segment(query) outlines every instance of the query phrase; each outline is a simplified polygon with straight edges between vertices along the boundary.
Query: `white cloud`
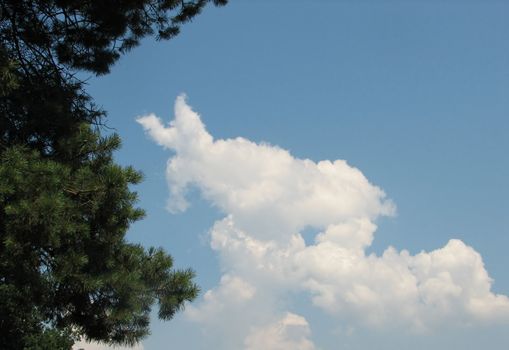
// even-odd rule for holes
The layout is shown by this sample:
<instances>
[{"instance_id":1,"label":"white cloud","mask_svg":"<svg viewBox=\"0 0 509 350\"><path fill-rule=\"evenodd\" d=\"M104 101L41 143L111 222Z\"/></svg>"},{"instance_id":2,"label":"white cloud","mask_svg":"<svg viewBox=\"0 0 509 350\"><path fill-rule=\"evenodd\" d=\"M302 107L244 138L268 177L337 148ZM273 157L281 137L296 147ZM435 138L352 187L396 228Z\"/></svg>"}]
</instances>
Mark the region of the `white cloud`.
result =
<instances>
[{"instance_id":1,"label":"white cloud","mask_svg":"<svg viewBox=\"0 0 509 350\"><path fill-rule=\"evenodd\" d=\"M286 239L290 233L296 232L307 226L323 227L331 223L354 217L374 218L380 215L392 213L394 208L391 202L384 199L386 195L378 187L371 185L359 170L350 166L343 160L315 162L307 159L303 160L294 158L288 151L266 144L257 144L242 138L223 140L213 140L198 116L185 102L182 96L176 99L175 118L166 128L154 114L137 119L157 143L176 152L175 156L168 161L167 178L171 194L168 208L174 212L185 210L188 204L185 198L186 189L190 186L197 186L204 196L226 213L231 214L239 228L249 231L251 235L268 239Z\"/></svg>"},{"instance_id":2,"label":"white cloud","mask_svg":"<svg viewBox=\"0 0 509 350\"><path fill-rule=\"evenodd\" d=\"M132 347L122 346L110 346L102 343L92 342L88 342L83 340L74 344L72 349L75 350L81 350L79 349L88 350L144 350L143 346L140 343Z\"/></svg>"},{"instance_id":3,"label":"white cloud","mask_svg":"<svg viewBox=\"0 0 509 350\"><path fill-rule=\"evenodd\" d=\"M189 304L186 310L188 317L194 321L204 323L212 323L233 309L242 307L253 298L256 292L255 288L245 281L238 277L233 277L229 275L224 275L221 279L219 287L217 289L208 291L204 294L202 303L199 309Z\"/></svg>"},{"instance_id":4,"label":"white cloud","mask_svg":"<svg viewBox=\"0 0 509 350\"><path fill-rule=\"evenodd\" d=\"M399 252L390 246L381 256L366 255L366 249L371 245L376 229L376 217L394 214L395 207L381 189L371 184L360 171L341 160L316 162L295 158L287 151L264 143L258 144L242 138L215 140L207 131L199 116L189 107L181 95L175 103L175 119L166 127L154 114L137 119L155 142L175 152L168 162L167 176L170 193L168 208L173 212L185 210L188 204L185 198L186 190L191 186L198 188L204 197L225 213L225 217L215 223L210 232L211 247L219 254L225 275L218 287L206 293L201 303L190 308L186 315L212 330L227 326L217 323L212 315L221 315L229 320L228 325L236 328L237 344L248 346L258 333L249 333L254 326L264 334L272 331L263 327L290 306L285 301L296 293L309 294L312 303L340 321L377 328L404 327L418 331L430 331L442 325L466 325L478 322L509 321L509 298L491 292L492 281L484 268L481 256L472 248L457 240L451 240L443 248L413 256L404 250ZM300 233L310 226L318 230L314 243L307 246Z\"/></svg>"},{"instance_id":5,"label":"white cloud","mask_svg":"<svg viewBox=\"0 0 509 350\"><path fill-rule=\"evenodd\" d=\"M252 330L250 334L245 339L245 350L286 350L290 349L295 350L313 350L316 348L309 338L311 334L308 323L304 317L291 313L287 313L283 318L272 324Z\"/></svg>"}]
</instances>

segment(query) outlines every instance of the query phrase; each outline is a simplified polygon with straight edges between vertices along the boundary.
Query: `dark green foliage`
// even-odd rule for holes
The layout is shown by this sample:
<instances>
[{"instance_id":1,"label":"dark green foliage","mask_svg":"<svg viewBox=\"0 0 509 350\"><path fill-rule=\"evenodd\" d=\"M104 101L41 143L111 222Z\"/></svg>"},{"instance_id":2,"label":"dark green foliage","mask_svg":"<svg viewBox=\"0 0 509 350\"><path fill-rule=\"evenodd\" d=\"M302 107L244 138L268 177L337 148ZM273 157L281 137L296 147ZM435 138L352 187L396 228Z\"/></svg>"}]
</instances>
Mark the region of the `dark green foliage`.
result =
<instances>
[{"instance_id":1,"label":"dark green foliage","mask_svg":"<svg viewBox=\"0 0 509 350\"><path fill-rule=\"evenodd\" d=\"M141 38L155 34L158 39L170 39L179 33L181 25L193 19L210 1L217 5L224 5L228 0L197 0L193 1L175 0L56 0L3 0L1 6L2 26L0 34L9 40L11 50L17 54L19 61L29 65L50 64L58 63L71 68L85 69L100 74L107 73L110 66L126 51L138 45Z\"/></svg>"},{"instance_id":2,"label":"dark green foliage","mask_svg":"<svg viewBox=\"0 0 509 350\"><path fill-rule=\"evenodd\" d=\"M143 211L135 207L136 195L129 187L141 181L141 175L133 169L115 164L111 154L121 145L118 135L100 136L104 112L97 108L84 90L83 82L75 78L76 70L82 69L98 74L105 74L120 55L138 44L145 35L155 35L160 39L167 39L177 34L180 25L192 19L209 1L129 0L117 1L39 0L5 0L0 3L0 349L68 350L79 337L114 344L133 344L149 333L149 316L152 305L158 303L160 319L170 319L199 293L191 270L173 270L171 257L161 249L145 248L125 241L125 234L130 224L143 216ZM213 4L220 5L227 1L215 0Z\"/></svg>"},{"instance_id":3,"label":"dark green foliage","mask_svg":"<svg viewBox=\"0 0 509 350\"><path fill-rule=\"evenodd\" d=\"M157 300L160 305L160 318L169 319L182 307L184 301L193 299L197 293L190 271L172 271L172 259L161 250L153 249L146 251L140 246L127 243L124 236L129 224L143 216L143 211L132 206L137 196L127 187L140 181L140 174L131 168L122 168L112 162L111 152L120 145L118 137L101 138L86 125L82 125L78 132L62 146L66 151L62 158L69 157L69 162L55 161L35 151L19 146L11 147L2 153L0 167L1 247L0 274L1 278L0 293L0 329L5 337L0 342L2 349L19 348L3 341L22 341L25 345L31 337L45 330L43 324L69 333L84 334L89 338L117 343L134 343L147 333L150 307Z\"/></svg>"},{"instance_id":4,"label":"dark green foliage","mask_svg":"<svg viewBox=\"0 0 509 350\"><path fill-rule=\"evenodd\" d=\"M105 74L121 54L138 45L141 39L148 35L155 35L159 39L168 39L178 34L181 25L189 21L202 10L207 3L212 2L216 5L224 5L227 0L198 0L194 1L172 0L37 0L1 0L0 5L0 90L1 99L0 134L2 144L28 142L45 151L51 151L55 140L63 134L68 135L75 124L82 122L100 124L103 113L95 107L83 88L83 83L76 78L76 70L82 69L97 74Z\"/></svg>"}]
</instances>

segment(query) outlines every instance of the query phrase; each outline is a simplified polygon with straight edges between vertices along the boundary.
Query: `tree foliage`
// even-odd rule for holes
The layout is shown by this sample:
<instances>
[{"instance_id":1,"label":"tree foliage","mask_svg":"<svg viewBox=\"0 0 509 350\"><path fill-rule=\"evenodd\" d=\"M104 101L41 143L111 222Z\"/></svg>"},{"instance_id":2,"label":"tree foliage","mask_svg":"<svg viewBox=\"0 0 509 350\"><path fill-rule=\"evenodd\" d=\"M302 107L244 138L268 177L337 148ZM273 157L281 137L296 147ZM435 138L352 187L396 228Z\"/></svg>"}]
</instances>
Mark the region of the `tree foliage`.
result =
<instances>
[{"instance_id":1,"label":"tree foliage","mask_svg":"<svg viewBox=\"0 0 509 350\"><path fill-rule=\"evenodd\" d=\"M130 224L143 216L143 210L136 208L136 193L128 188L141 180L141 174L132 168L116 165L111 154L121 145L118 135L101 136L101 128L105 113L94 105L91 98L84 89L84 83L76 78L76 72L84 70L97 74L105 74L120 55L137 45L144 36L154 35L159 39L168 39L178 34L180 25L191 20L210 0L188 1L156 0L91 1L73 0L3 0L0 4L0 324L0 349L70 349L75 339L82 338L116 344L134 344L149 332L149 314L154 303L158 303L160 319L169 319L199 293L191 270L175 270L170 256L161 249L143 247L126 241L125 234ZM215 0L214 5L222 5L227 1Z\"/></svg>"},{"instance_id":2,"label":"tree foliage","mask_svg":"<svg viewBox=\"0 0 509 350\"><path fill-rule=\"evenodd\" d=\"M181 25L193 19L204 7L207 3L212 2L216 5L225 5L227 0L197 0L193 1L175 0L55 0L2 0L2 36L6 38L11 51L17 54L17 59L25 65L36 66L50 64L88 70L100 74L107 73L109 68L123 53L139 44L140 39L146 36L155 34L158 39L169 39L178 34Z\"/></svg>"}]
</instances>

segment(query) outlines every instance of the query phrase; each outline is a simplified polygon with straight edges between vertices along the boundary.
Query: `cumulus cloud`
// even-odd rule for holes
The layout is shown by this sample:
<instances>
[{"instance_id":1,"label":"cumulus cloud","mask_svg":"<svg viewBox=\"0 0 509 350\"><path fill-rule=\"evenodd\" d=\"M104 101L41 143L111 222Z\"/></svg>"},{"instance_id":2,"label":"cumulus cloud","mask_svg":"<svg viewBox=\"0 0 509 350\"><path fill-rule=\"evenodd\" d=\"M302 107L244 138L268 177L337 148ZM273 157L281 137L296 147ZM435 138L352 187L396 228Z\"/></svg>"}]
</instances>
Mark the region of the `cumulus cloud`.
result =
<instances>
[{"instance_id":1,"label":"cumulus cloud","mask_svg":"<svg viewBox=\"0 0 509 350\"><path fill-rule=\"evenodd\" d=\"M480 254L461 241L452 239L443 248L414 255L390 247L380 256L365 253L374 238L377 217L395 214L395 206L380 188L370 183L360 171L343 160L313 162L308 159L299 159L277 146L252 142L243 138L216 140L208 133L199 115L188 106L184 97L180 95L175 102L175 119L166 125L155 115L140 117L138 121L154 141L173 152L168 162L166 174L170 193L168 208L172 213L187 210L186 191L191 187L197 188L204 197L226 215L210 229L210 246L218 253L225 274L218 286L205 294L202 301L187 312L190 319L217 330L224 325L214 323L214 315L225 315L236 328L236 335L248 350L265 334L277 344L303 344L302 349L311 349L313 345L307 337L295 339L286 325L294 321L306 329L307 321L302 317L289 313L283 320L273 323L276 316L289 312L287 298L299 293L308 297L311 303L341 321L352 322L356 325L381 328L403 326L415 331L429 331L442 324L467 324L509 320L509 297L491 293L492 281L485 269ZM301 233L309 227L319 231L312 244L306 244ZM243 324L236 321L246 318L251 321Z\"/></svg>"},{"instance_id":2,"label":"cumulus cloud","mask_svg":"<svg viewBox=\"0 0 509 350\"><path fill-rule=\"evenodd\" d=\"M296 159L288 151L266 144L257 144L241 137L225 140L214 140L208 132L199 117L185 102L182 96L177 99L175 106L175 118L167 128L154 114L137 119L157 143L177 153L168 161L167 172L168 184L171 192L168 208L173 212L185 210L188 205L184 195L189 186L197 186L204 196L223 211L235 217L236 225L253 235L267 239L283 238L308 226L322 227L332 222L339 222L354 217L374 218L382 214L391 214L394 210L392 203L386 200L382 190L370 184L359 170L350 166L344 160L315 162L307 159Z\"/></svg>"},{"instance_id":3,"label":"cumulus cloud","mask_svg":"<svg viewBox=\"0 0 509 350\"><path fill-rule=\"evenodd\" d=\"M308 323L304 317L291 313L287 313L283 318L272 324L252 330L250 334L245 339L245 350L257 350L261 349L270 350L286 350L290 349L297 350L314 350L316 346L309 340L310 332Z\"/></svg>"},{"instance_id":4,"label":"cumulus cloud","mask_svg":"<svg viewBox=\"0 0 509 350\"><path fill-rule=\"evenodd\" d=\"M197 308L192 305L188 305L187 312L188 317L196 322L207 323L212 323L226 315L230 314L234 310L242 307L251 300L252 300L257 290L250 284L238 277L227 275L221 277L220 285L214 290L210 290L205 293L203 297L203 301L200 308Z\"/></svg>"}]
</instances>

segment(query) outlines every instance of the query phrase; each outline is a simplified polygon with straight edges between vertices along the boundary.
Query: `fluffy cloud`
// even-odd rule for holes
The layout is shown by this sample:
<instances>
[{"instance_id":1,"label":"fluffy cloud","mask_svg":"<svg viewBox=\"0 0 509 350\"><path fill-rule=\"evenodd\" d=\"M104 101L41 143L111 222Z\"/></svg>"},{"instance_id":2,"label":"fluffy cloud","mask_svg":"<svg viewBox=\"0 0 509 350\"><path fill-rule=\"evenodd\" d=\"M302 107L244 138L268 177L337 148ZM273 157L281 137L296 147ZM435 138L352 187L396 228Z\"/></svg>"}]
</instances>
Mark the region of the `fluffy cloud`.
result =
<instances>
[{"instance_id":1,"label":"fluffy cloud","mask_svg":"<svg viewBox=\"0 0 509 350\"><path fill-rule=\"evenodd\" d=\"M342 321L379 328L404 326L416 331L427 331L444 324L458 325L509 320L509 298L491 292L492 281L484 268L481 256L472 248L457 240L451 240L443 248L413 256L404 250L399 252L390 247L380 256L366 254L366 249L371 245L376 229L375 221L379 216L394 215L395 207L381 189L370 183L362 173L342 160L317 162L296 158L287 151L271 145L255 143L242 138L215 140L207 131L199 116L186 103L181 95L175 103L175 119L166 126L154 115L143 116L137 120L157 143L174 152L167 165L167 177L170 194L168 209L173 212L184 211L189 206L184 195L191 186L199 189L203 197L225 213L225 217L215 223L210 231L210 247L218 252L225 274L218 287L206 293L202 301L187 312L189 318L217 332L224 325L214 322L218 314L230 320L228 327L235 327L239 341L248 349L265 337L275 344L302 344L292 348L313 349L308 337L292 339L295 332L285 331L294 322L307 329L306 319L289 313L282 321L271 323L278 315L285 313L289 296L300 293L309 297L312 304ZM318 231L313 244L306 244L301 234L308 227ZM249 319L247 323L237 322L241 319Z\"/></svg>"},{"instance_id":2,"label":"fluffy cloud","mask_svg":"<svg viewBox=\"0 0 509 350\"><path fill-rule=\"evenodd\" d=\"M192 305L188 305L187 312L188 317L194 321L204 323L212 323L226 315L230 314L234 310L242 307L252 299L256 293L256 289L251 285L238 277L233 277L229 275L225 275L221 278L220 285L214 290L210 290L205 293L203 297L203 301L201 307L197 308Z\"/></svg>"},{"instance_id":3,"label":"fluffy cloud","mask_svg":"<svg viewBox=\"0 0 509 350\"><path fill-rule=\"evenodd\" d=\"M186 189L190 186L197 186L205 198L233 217L237 226L260 238L286 240L288 236L308 226L321 227L355 217L373 218L395 211L392 203L386 200L382 190L370 184L359 170L350 166L343 160L315 162L307 159L303 160L294 158L288 151L266 144L257 144L242 138L215 141L206 130L198 115L186 104L183 97L178 97L175 107L175 119L166 128L154 114L137 119L157 143L177 153L168 161L167 178L171 194L168 208L173 212L185 210L188 204L185 198Z\"/></svg>"},{"instance_id":4,"label":"fluffy cloud","mask_svg":"<svg viewBox=\"0 0 509 350\"><path fill-rule=\"evenodd\" d=\"M267 326L252 330L250 334L245 339L245 350L257 350L261 349L270 350L286 350L290 349L297 350L314 350L316 346L307 338L311 335L308 323L303 317L292 313L287 313L283 318L276 322Z\"/></svg>"}]
</instances>

